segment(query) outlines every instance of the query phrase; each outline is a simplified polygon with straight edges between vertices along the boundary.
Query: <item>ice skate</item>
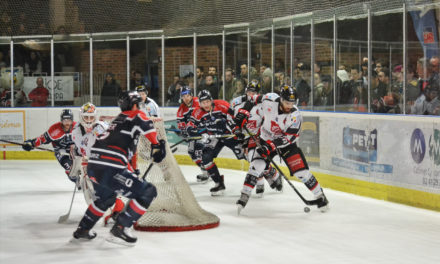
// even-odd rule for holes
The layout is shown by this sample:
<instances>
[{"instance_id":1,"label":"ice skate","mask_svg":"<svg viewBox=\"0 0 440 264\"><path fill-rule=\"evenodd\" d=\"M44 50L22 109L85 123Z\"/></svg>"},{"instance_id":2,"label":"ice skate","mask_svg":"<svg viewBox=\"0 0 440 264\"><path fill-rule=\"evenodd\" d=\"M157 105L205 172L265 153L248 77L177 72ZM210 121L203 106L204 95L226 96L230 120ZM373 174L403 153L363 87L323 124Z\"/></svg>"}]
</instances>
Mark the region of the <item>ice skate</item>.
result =
<instances>
[{"instance_id":1,"label":"ice skate","mask_svg":"<svg viewBox=\"0 0 440 264\"><path fill-rule=\"evenodd\" d=\"M210 179L211 178L207 175L203 174L200 174L196 176L197 180L197 182L202 183L203 183L203 184L208 182Z\"/></svg>"},{"instance_id":2,"label":"ice skate","mask_svg":"<svg viewBox=\"0 0 440 264\"><path fill-rule=\"evenodd\" d=\"M74 239L77 241L89 241L93 239L97 236L96 232L89 230L84 229L80 227L78 227L76 231L73 234Z\"/></svg>"},{"instance_id":3,"label":"ice skate","mask_svg":"<svg viewBox=\"0 0 440 264\"><path fill-rule=\"evenodd\" d=\"M137 238L131 234L131 228L127 227L125 227L117 223L111 228L110 232L110 236L106 239L108 242L129 246L134 246L137 240Z\"/></svg>"},{"instance_id":4,"label":"ice skate","mask_svg":"<svg viewBox=\"0 0 440 264\"><path fill-rule=\"evenodd\" d=\"M241 211L243 210L247 203L249 199L249 195L242 193L241 192L241 196L239 200L238 199L236 203L237 205L237 215L240 215Z\"/></svg>"},{"instance_id":5,"label":"ice skate","mask_svg":"<svg viewBox=\"0 0 440 264\"><path fill-rule=\"evenodd\" d=\"M263 197L264 193L264 185L257 185L256 188L256 197L261 198Z\"/></svg>"},{"instance_id":6,"label":"ice skate","mask_svg":"<svg viewBox=\"0 0 440 264\"><path fill-rule=\"evenodd\" d=\"M283 185L282 178L280 175L270 186L271 188L276 190L280 192L284 191L283 190Z\"/></svg>"},{"instance_id":7,"label":"ice skate","mask_svg":"<svg viewBox=\"0 0 440 264\"><path fill-rule=\"evenodd\" d=\"M225 186L224 183L224 175L220 176L220 181L214 185L216 186L210 189L211 195L212 196L220 196L224 195Z\"/></svg>"},{"instance_id":8,"label":"ice skate","mask_svg":"<svg viewBox=\"0 0 440 264\"><path fill-rule=\"evenodd\" d=\"M329 203L326 197L323 192L316 198L319 199L318 202L317 206L320 211L323 212L327 212L329 209L328 203Z\"/></svg>"}]
</instances>

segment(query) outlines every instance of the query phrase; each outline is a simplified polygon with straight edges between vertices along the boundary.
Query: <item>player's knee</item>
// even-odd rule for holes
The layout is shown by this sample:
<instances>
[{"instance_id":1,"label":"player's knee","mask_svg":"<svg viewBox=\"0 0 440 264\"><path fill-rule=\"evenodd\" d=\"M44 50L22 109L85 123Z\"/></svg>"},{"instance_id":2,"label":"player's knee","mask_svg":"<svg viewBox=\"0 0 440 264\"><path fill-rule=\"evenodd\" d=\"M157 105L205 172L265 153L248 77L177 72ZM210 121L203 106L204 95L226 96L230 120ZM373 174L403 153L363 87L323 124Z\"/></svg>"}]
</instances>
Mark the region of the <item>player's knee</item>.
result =
<instances>
[{"instance_id":1,"label":"player's knee","mask_svg":"<svg viewBox=\"0 0 440 264\"><path fill-rule=\"evenodd\" d=\"M140 197L136 198L137 202L145 208L148 208L153 200L157 197L157 191L156 187L152 184L151 183L147 183L144 189L144 191L142 195Z\"/></svg>"},{"instance_id":2,"label":"player's knee","mask_svg":"<svg viewBox=\"0 0 440 264\"><path fill-rule=\"evenodd\" d=\"M105 211L109 208L115 203L116 199L116 195L114 195L105 199L97 199L97 200L93 202L95 206L99 208L100 210Z\"/></svg>"}]
</instances>

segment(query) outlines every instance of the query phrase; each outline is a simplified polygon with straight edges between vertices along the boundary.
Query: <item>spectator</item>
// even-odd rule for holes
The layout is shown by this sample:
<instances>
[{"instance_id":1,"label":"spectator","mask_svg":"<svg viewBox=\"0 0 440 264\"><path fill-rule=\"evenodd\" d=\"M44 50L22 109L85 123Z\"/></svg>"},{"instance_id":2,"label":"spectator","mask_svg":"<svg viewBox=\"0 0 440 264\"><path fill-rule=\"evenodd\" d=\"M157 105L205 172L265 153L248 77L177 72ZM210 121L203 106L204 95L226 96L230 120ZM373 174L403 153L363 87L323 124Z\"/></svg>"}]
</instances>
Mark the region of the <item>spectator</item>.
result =
<instances>
[{"instance_id":1,"label":"spectator","mask_svg":"<svg viewBox=\"0 0 440 264\"><path fill-rule=\"evenodd\" d=\"M311 89L309 85L306 80L305 81L307 75L306 70L307 72L307 66L300 62L295 70L295 78L294 85L297 91L298 95L298 104L301 106L307 106L309 103L309 101Z\"/></svg>"},{"instance_id":2,"label":"spectator","mask_svg":"<svg viewBox=\"0 0 440 264\"><path fill-rule=\"evenodd\" d=\"M376 78L372 77L372 90L371 97L373 101L378 100L383 97L387 94L387 86L388 74L383 71L380 71L377 76Z\"/></svg>"},{"instance_id":3,"label":"spectator","mask_svg":"<svg viewBox=\"0 0 440 264\"><path fill-rule=\"evenodd\" d=\"M214 76L210 75L208 75L205 77L205 81L204 85L198 90L207 90L210 92L213 99L219 99L219 91L218 87L214 82Z\"/></svg>"},{"instance_id":4,"label":"spectator","mask_svg":"<svg viewBox=\"0 0 440 264\"><path fill-rule=\"evenodd\" d=\"M230 68L229 68L225 70L225 81L223 82L224 86L224 89L222 88L220 91L220 93L219 98L222 99L223 97L223 90L226 90L225 91L225 96L224 100L229 102L230 101L234 98L233 95L235 92L235 86L236 80L234 76L233 70Z\"/></svg>"},{"instance_id":5,"label":"spectator","mask_svg":"<svg viewBox=\"0 0 440 264\"><path fill-rule=\"evenodd\" d=\"M432 71L435 73L439 74L440 60L440 58L438 56L434 56L430 59L430 63L432 67Z\"/></svg>"},{"instance_id":6,"label":"spectator","mask_svg":"<svg viewBox=\"0 0 440 264\"><path fill-rule=\"evenodd\" d=\"M415 76L415 71L413 67L409 66L407 70L407 79L406 96L406 100L409 105L413 105L417 98L420 94L420 91L419 91L417 86L418 82L416 77Z\"/></svg>"},{"instance_id":7,"label":"spectator","mask_svg":"<svg viewBox=\"0 0 440 264\"><path fill-rule=\"evenodd\" d=\"M116 106L118 98L122 91L122 90L120 86L116 81L113 74L108 72L105 76L105 82L102 89L101 94L101 106Z\"/></svg>"},{"instance_id":8,"label":"spectator","mask_svg":"<svg viewBox=\"0 0 440 264\"><path fill-rule=\"evenodd\" d=\"M173 83L168 87L168 91L167 92L168 96L167 105L170 106L177 106L179 105L180 93L180 89L182 85L178 82L180 82L180 77L177 73L173 78Z\"/></svg>"},{"instance_id":9,"label":"spectator","mask_svg":"<svg viewBox=\"0 0 440 264\"><path fill-rule=\"evenodd\" d=\"M440 88L438 83L433 83L427 86L426 86L422 95L418 97L415 103L411 108L411 114L422 115L440 115L440 101L438 97Z\"/></svg>"},{"instance_id":10,"label":"spectator","mask_svg":"<svg viewBox=\"0 0 440 264\"><path fill-rule=\"evenodd\" d=\"M346 70L338 70L337 72L336 81L338 104L342 104L346 105L352 103L353 94L353 90L355 85L356 84L359 77L358 71L357 69L353 69L351 70L350 79Z\"/></svg>"},{"instance_id":11,"label":"spectator","mask_svg":"<svg viewBox=\"0 0 440 264\"><path fill-rule=\"evenodd\" d=\"M285 72L285 65L282 59L278 58L275 59L275 63L274 70L277 72Z\"/></svg>"},{"instance_id":12,"label":"spectator","mask_svg":"<svg viewBox=\"0 0 440 264\"><path fill-rule=\"evenodd\" d=\"M278 72L276 73L275 74L275 87L279 87L285 84L285 73L283 72Z\"/></svg>"},{"instance_id":13,"label":"spectator","mask_svg":"<svg viewBox=\"0 0 440 264\"><path fill-rule=\"evenodd\" d=\"M200 66L196 68L197 85L197 87L201 87L204 86L205 82L204 77L204 71L203 73L204 68L201 66Z\"/></svg>"},{"instance_id":14,"label":"spectator","mask_svg":"<svg viewBox=\"0 0 440 264\"><path fill-rule=\"evenodd\" d=\"M25 106L27 103L27 99L26 95L22 89L18 89L16 87L14 90L14 106ZM0 96L0 105L6 107L10 107L11 105L11 90L6 88Z\"/></svg>"},{"instance_id":15,"label":"spectator","mask_svg":"<svg viewBox=\"0 0 440 264\"><path fill-rule=\"evenodd\" d=\"M29 75L37 74L41 74L42 72L42 62L39 57L39 56L36 51L31 51L30 54L29 58L25 60L24 74L25 73Z\"/></svg>"},{"instance_id":16,"label":"spectator","mask_svg":"<svg viewBox=\"0 0 440 264\"><path fill-rule=\"evenodd\" d=\"M404 79L403 69L402 65L396 65L393 69L392 75L391 90L394 93L403 94L403 77Z\"/></svg>"},{"instance_id":17,"label":"spectator","mask_svg":"<svg viewBox=\"0 0 440 264\"><path fill-rule=\"evenodd\" d=\"M326 106L328 111L328 107L333 107L334 97L333 91L331 83L331 77L327 75L322 75L320 78L319 74L315 73L315 80L319 80L319 84L315 87L317 87L316 95L314 105L319 106Z\"/></svg>"},{"instance_id":18,"label":"spectator","mask_svg":"<svg viewBox=\"0 0 440 264\"><path fill-rule=\"evenodd\" d=\"M27 30L24 23L20 23L18 27L17 34L15 35L19 35L24 36L28 34Z\"/></svg>"},{"instance_id":19,"label":"spectator","mask_svg":"<svg viewBox=\"0 0 440 264\"><path fill-rule=\"evenodd\" d=\"M243 80L245 82L243 83L248 83L248 67L246 63L244 63L240 65L240 74L239 78Z\"/></svg>"},{"instance_id":20,"label":"spectator","mask_svg":"<svg viewBox=\"0 0 440 264\"><path fill-rule=\"evenodd\" d=\"M134 90L137 87L143 85L147 86L146 85L142 77L142 75L140 71L135 70L133 76L133 78L130 83L130 90Z\"/></svg>"},{"instance_id":21,"label":"spectator","mask_svg":"<svg viewBox=\"0 0 440 264\"><path fill-rule=\"evenodd\" d=\"M47 101L49 97L49 91L44 86L44 82L43 78L39 77L38 77L36 81L37 87L32 90L28 95L28 99L32 101L31 106L34 107L42 107L47 106Z\"/></svg>"},{"instance_id":22,"label":"spectator","mask_svg":"<svg viewBox=\"0 0 440 264\"><path fill-rule=\"evenodd\" d=\"M235 83L235 91L232 96L232 98L235 98L245 94L245 88L246 84L245 84L243 79L238 79Z\"/></svg>"},{"instance_id":23,"label":"spectator","mask_svg":"<svg viewBox=\"0 0 440 264\"><path fill-rule=\"evenodd\" d=\"M372 112L377 113L398 114L402 113L398 104L399 100L399 96L395 93L389 93L389 94L372 103Z\"/></svg>"},{"instance_id":24,"label":"spectator","mask_svg":"<svg viewBox=\"0 0 440 264\"><path fill-rule=\"evenodd\" d=\"M262 94L268 93L272 92L272 70L269 68L263 65L260 69L262 68L266 68L265 69L262 75Z\"/></svg>"}]
</instances>

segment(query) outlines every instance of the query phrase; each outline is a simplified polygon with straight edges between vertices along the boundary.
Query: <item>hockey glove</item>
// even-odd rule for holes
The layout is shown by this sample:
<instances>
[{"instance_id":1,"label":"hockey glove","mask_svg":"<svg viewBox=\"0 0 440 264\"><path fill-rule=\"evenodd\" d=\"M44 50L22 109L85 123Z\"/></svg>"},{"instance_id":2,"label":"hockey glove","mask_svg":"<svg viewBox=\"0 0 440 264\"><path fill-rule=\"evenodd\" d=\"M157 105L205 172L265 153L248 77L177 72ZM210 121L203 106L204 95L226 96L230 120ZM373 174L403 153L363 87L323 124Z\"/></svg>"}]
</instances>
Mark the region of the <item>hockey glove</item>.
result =
<instances>
[{"instance_id":1,"label":"hockey glove","mask_svg":"<svg viewBox=\"0 0 440 264\"><path fill-rule=\"evenodd\" d=\"M243 132L239 129L234 129L233 132L235 135L234 139L240 140L244 140L245 136Z\"/></svg>"},{"instance_id":2,"label":"hockey glove","mask_svg":"<svg viewBox=\"0 0 440 264\"><path fill-rule=\"evenodd\" d=\"M166 154L165 145L165 141L163 140L159 140L159 143L154 145L152 145L151 153L151 157L152 157L154 162L157 163L159 163L165 158Z\"/></svg>"},{"instance_id":3,"label":"hockey glove","mask_svg":"<svg viewBox=\"0 0 440 264\"><path fill-rule=\"evenodd\" d=\"M188 127L186 131L187 131L188 135L191 137L199 136L199 134L196 128L192 127Z\"/></svg>"},{"instance_id":4,"label":"hockey glove","mask_svg":"<svg viewBox=\"0 0 440 264\"><path fill-rule=\"evenodd\" d=\"M238 113L237 114L234 119L234 123L235 123L237 127L242 128L243 128L245 124L246 124L250 114L246 109L239 109Z\"/></svg>"},{"instance_id":5,"label":"hockey glove","mask_svg":"<svg viewBox=\"0 0 440 264\"><path fill-rule=\"evenodd\" d=\"M22 146L22 148L26 151L31 151L34 147L34 140L26 140Z\"/></svg>"},{"instance_id":6,"label":"hockey glove","mask_svg":"<svg viewBox=\"0 0 440 264\"><path fill-rule=\"evenodd\" d=\"M269 140L264 143L266 144L261 144L256 150L260 155L261 157L266 158L269 156L270 156L271 152L272 152L276 150L276 146L275 145L272 141Z\"/></svg>"}]
</instances>

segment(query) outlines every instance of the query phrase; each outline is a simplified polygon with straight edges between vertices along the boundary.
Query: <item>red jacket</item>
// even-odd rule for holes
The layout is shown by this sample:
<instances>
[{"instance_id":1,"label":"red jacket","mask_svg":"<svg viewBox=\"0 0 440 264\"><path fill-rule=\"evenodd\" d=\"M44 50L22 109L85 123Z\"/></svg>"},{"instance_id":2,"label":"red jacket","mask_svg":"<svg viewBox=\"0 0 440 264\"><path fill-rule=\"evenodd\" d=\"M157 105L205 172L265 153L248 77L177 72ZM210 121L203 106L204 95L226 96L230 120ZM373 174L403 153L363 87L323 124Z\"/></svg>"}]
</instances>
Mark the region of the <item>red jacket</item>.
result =
<instances>
[{"instance_id":1,"label":"red jacket","mask_svg":"<svg viewBox=\"0 0 440 264\"><path fill-rule=\"evenodd\" d=\"M32 100L31 106L36 107L48 106L47 105L47 101L49 96L49 92L46 88L42 87L36 87L38 88L34 88L28 95L28 97L31 101Z\"/></svg>"}]
</instances>

